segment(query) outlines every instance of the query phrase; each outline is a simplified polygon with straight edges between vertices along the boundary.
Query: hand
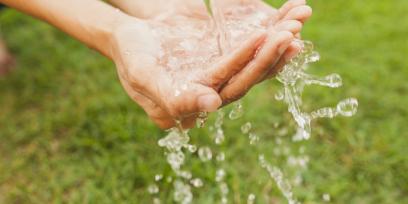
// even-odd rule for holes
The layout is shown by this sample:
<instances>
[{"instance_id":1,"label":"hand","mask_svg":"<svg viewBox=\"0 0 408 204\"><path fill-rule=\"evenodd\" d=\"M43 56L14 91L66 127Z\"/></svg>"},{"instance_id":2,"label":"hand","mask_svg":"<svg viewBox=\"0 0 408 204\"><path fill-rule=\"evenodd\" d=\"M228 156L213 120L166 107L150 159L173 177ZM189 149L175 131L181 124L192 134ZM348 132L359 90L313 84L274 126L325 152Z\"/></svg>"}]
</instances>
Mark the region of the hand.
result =
<instances>
[{"instance_id":1,"label":"hand","mask_svg":"<svg viewBox=\"0 0 408 204\"><path fill-rule=\"evenodd\" d=\"M214 39L214 30L207 27L209 19L202 7L194 7L194 4L187 5L186 9L177 9L172 12L165 13L147 22L137 22L128 23L120 28L115 34L114 59L118 67L119 75L123 85L130 96L143 107L150 117L162 128L168 128L174 126L174 118L180 119L185 127L191 127L194 123L197 112L204 111L210 112L215 110L223 103L224 105L244 95L249 88L255 84L274 74L292 56L299 50L299 46L293 43L294 36L298 35L302 26L302 22L310 16L310 8L304 6L304 1L295 0L286 4L278 11L258 1L251 1L243 7L250 8L249 12L259 9L268 14L261 26L267 27L267 32L246 32L235 38L239 42L247 41L241 45L231 43L231 48L220 56L213 56L216 43L210 39ZM240 4L230 4L225 10L228 18L243 20L251 15L242 15L242 13L229 13L235 6L244 6ZM185 39L199 49L191 49L188 44L180 47L181 39ZM198 32L204 28L211 32ZM193 63L199 68L190 69ZM181 28L187 28L183 32L179 32ZM196 33L202 34L197 38Z\"/></svg>"},{"instance_id":2,"label":"hand","mask_svg":"<svg viewBox=\"0 0 408 204\"><path fill-rule=\"evenodd\" d=\"M255 33L244 43L233 52L224 56L214 59L214 62L208 65L207 69L195 70L191 73L190 70L184 71L171 72L172 67L165 66L161 61L162 44L160 43L162 39L154 34L156 24L150 23L136 19L127 20L127 21L116 28L112 37L112 57L117 66L119 77L123 86L130 97L140 105L154 122L164 129L175 126L174 118L182 121L184 127L193 127L198 112L211 112L216 110L221 106L222 101L216 90L229 79L252 59L259 45L265 37L265 33ZM169 47L172 41L167 41Z\"/></svg>"},{"instance_id":3,"label":"hand","mask_svg":"<svg viewBox=\"0 0 408 204\"><path fill-rule=\"evenodd\" d=\"M268 32L268 37L260 49L255 59L251 62L228 82L222 89L220 93L225 104L241 97L254 85L274 76L282 69L284 65L300 51L301 47L296 41L292 41L288 47L284 42L280 47L273 46L273 41L281 35L287 35L287 39L294 37L300 39L300 32L305 21L311 16L312 12L311 8L307 6L305 0L291 0L287 2L279 9L275 9L261 1L257 0L224 0L220 1L213 1L222 13L225 15L227 30L230 31L228 38L232 39L232 42L239 42L249 34L252 29L265 28ZM238 29L243 34L236 36L237 30L233 27L248 28L250 29Z\"/></svg>"}]
</instances>

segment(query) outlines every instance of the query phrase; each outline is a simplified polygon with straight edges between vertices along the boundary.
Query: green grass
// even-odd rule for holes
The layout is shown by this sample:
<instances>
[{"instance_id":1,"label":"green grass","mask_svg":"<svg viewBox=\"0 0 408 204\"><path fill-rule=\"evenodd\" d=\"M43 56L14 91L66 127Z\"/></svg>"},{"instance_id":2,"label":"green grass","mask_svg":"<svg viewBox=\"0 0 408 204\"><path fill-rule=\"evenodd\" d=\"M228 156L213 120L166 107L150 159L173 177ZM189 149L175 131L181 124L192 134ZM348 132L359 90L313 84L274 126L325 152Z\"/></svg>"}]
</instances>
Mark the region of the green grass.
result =
<instances>
[{"instance_id":1,"label":"green grass","mask_svg":"<svg viewBox=\"0 0 408 204\"><path fill-rule=\"evenodd\" d=\"M154 126L146 117L142 110L128 98L119 83L112 63L55 29L34 19L10 10L0 14L1 32L18 60L17 70L6 77L0 79L0 203L151 203L151 198L146 192L146 186L152 182L155 174L163 172L167 175L171 172L164 159L163 150L156 146L156 141L165 134ZM303 203L322 203L321 194L330 193L333 203L391 203L408 203L408 132L408 65L406 61L408 53L408 1L402 0L385 1L375 0L347 0L337 1L315 0L310 2L314 9L314 15L304 30L303 37L314 42L322 56L322 61L313 66L309 71L321 75L335 72L343 75L345 87L337 90L316 87L307 89L304 97L308 108L332 105L341 99L351 96L358 98L360 102L359 112L354 118L337 118L333 120L320 120L314 123L313 138L303 144L311 159L309 168L304 174L304 184L295 189L296 194ZM234 203L246 203L246 197L251 191L257 195L259 203L285 203L275 185L258 165L257 152L264 152L270 161L282 165L285 172L290 173L291 169L286 167L281 157L274 156L273 152L277 147L275 140L283 126L294 127L284 105L274 100L273 96L279 86L277 81L256 87L244 100L246 111L245 116L237 121L226 121L225 130L227 137L226 143L218 149L226 151L227 161L223 164L228 173L227 179L231 192L230 200ZM209 180L204 188L194 192L197 199L195 203L214 203L220 199L214 184L215 163L199 163L196 159L185 165L196 175ZM261 136L262 142L257 149L248 145L248 139L239 132L239 125L246 121L252 121L256 132ZM192 142L201 145L210 144L208 132L194 130L192 134ZM168 204L172 198L169 184L165 184L161 189L162 199ZM300 144L288 144L294 151ZM277 128L273 127L275 123L282 124ZM290 139L283 137L286 144Z\"/></svg>"}]
</instances>

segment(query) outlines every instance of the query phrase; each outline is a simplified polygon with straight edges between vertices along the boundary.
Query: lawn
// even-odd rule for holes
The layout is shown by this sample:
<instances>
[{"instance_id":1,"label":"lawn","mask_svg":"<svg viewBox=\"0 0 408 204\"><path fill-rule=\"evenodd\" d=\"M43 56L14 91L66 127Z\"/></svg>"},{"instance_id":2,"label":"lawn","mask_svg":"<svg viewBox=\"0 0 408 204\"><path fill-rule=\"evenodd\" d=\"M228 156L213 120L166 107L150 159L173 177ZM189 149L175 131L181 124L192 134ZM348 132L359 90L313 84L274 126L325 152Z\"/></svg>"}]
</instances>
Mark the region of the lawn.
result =
<instances>
[{"instance_id":1,"label":"lawn","mask_svg":"<svg viewBox=\"0 0 408 204\"><path fill-rule=\"evenodd\" d=\"M358 97L360 105L358 114L352 118L337 118L333 120L320 120L313 123L313 134L311 140L298 144L292 144L288 136L283 136L282 132L293 133L294 125L283 104L273 98L280 85L276 80L262 84L251 91L244 99L245 116L235 121L226 120L224 126L226 142L213 150L226 152L226 160L222 165L227 173L226 179L230 189L230 203L245 203L249 192L257 195L257 203L286 203L275 184L258 164L257 156L259 152L264 153L270 162L280 166L288 176L295 170L286 164L285 156L277 154L282 148L277 143L277 137L291 151L296 151L301 144L310 158L309 168L302 173L303 182L293 190L302 203L323 203L322 194L329 194L333 203L345 204L398 203L408 203L408 8L408 0L344 0L340 1L310 0L315 13L304 29L303 38L313 41L322 56L322 60L311 67L310 72L319 75L338 73L344 77L344 87L335 90L313 86L307 89L304 95L305 107L309 109L336 104L341 99L348 97ZM0 31L18 60L17 69L6 77L0 78L0 203L151 203L151 197L145 189L152 183L155 174L171 175L170 167L166 164L163 149L157 146L157 140L166 134L149 121L143 111L129 99L119 84L113 63L52 27L39 21L12 10L7 10L0 13ZM196 154L187 154L191 158L184 168L192 170L193 174L206 180L204 188L194 189L195 203L219 203L219 195L214 179L217 162L200 163ZM248 138L241 133L239 125L251 120L255 132L260 136L262 142L256 147L248 145ZM207 129L191 131L192 143L202 146L207 145L213 146ZM162 203L172 203L171 185L165 183L160 186ZM269 0L274 5L278 5L283 1Z\"/></svg>"}]
</instances>

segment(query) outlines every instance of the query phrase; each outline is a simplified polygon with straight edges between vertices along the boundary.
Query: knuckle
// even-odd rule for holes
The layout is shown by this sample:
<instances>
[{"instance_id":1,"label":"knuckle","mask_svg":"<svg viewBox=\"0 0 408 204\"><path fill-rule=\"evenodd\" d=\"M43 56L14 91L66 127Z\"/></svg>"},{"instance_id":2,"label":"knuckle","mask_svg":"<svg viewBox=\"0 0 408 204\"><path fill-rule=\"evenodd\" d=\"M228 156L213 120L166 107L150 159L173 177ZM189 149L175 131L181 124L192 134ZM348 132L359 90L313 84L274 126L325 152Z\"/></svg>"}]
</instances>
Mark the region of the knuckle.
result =
<instances>
[{"instance_id":1,"label":"knuckle","mask_svg":"<svg viewBox=\"0 0 408 204\"><path fill-rule=\"evenodd\" d=\"M224 80L226 77L226 73L224 73L224 71L211 75L206 75L205 78L205 85L209 87L217 89L221 86L224 81Z\"/></svg>"}]
</instances>

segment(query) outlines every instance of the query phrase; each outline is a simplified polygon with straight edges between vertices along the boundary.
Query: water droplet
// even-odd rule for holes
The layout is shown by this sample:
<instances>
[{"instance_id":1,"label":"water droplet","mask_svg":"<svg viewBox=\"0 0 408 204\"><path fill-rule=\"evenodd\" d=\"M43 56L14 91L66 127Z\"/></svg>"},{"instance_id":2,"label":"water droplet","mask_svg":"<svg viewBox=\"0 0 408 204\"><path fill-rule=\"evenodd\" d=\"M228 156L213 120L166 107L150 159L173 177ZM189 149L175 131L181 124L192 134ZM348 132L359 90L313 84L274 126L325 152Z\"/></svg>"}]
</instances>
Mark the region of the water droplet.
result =
<instances>
[{"instance_id":1,"label":"water droplet","mask_svg":"<svg viewBox=\"0 0 408 204\"><path fill-rule=\"evenodd\" d=\"M227 184L225 182L221 182L223 183L220 183L220 186L221 194L225 196L226 195L229 193L229 189Z\"/></svg>"},{"instance_id":2,"label":"water droplet","mask_svg":"<svg viewBox=\"0 0 408 204\"><path fill-rule=\"evenodd\" d=\"M224 169L219 169L216 171L216 175L215 180L218 182L220 182L224 179L225 175L226 174Z\"/></svg>"},{"instance_id":3,"label":"water droplet","mask_svg":"<svg viewBox=\"0 0 408 204\"><path fill-rule=\"evenodd\" d=\"M167 158L168 163L169 163L174 170L176 170L180 169L180 167L184 162L184 154L180 152L171 152L173 153L168 153Z\"/></svg>"},{"instance_id":4,"label":"water droplet","mask_svg":"<svg viewBox=\"0 0 408 204\"><path fill-rule=\"evenodd\" d=\"M191 172L187 171L178 171L177 175L178 173L178 177L179 176L186 179L191 179L192 177L192 176Z\"/></svg>"},{"instance_id":5,"label":"water droplet","mask_svg":"<svg viewBox=\"0 0 408 204\"><path fill-rule=\"evenodd\" d=\"M215 144L219 145L219 144L223 143L223 142L225 139L224 133L222 129L217 129L215 135Z\"/></svg>"},{"instance_id":6,"label":"water droplet","mask_svg":"<svg viewBox=\"0 0 408 204\"><path fill-rule=\"evenodd\" d=\"M342 86L342 79L340 75L338 74L332 74L325 77L325 78L328 83L326 83L330 86L329 87L333 88L337 88L341 86Z\"/></svg>"},{"instance_id":7,"label":"water droplet","mask_svg":"<svg viewBox=\"0 0 408 204\"><path fill-rule=\"evenodd\" d=\"M190 181L191 185L192 185L197 188L199 188L203 186L203 182L200 178L196 178L191 180Z\"/></svg>"},{"instance_id":8,"label":"water droplet","mask_svg":"<svg viewBox=\"0 0 408 204\"><path fill-rule=\"evenodd\" d=\"M161 202L159 198L153 198L153 204L161 204Z\"/></svg>"},{"instance_id":9,"label":"water droplet","mask_svg":"<svg viewBox=\"0 0 408 204\"><path fill-rule=\"evenodd\" d=\"M276 92L274 96L277 101L280 101L284 99L284 95L283 91L279 90L281 91Z\"/></svg>"},{"instance_id":10,"label":"water droplet","mask_svg":"<svg viewBox=\"0 0 408 204\"><path fill-rule=\"evenodd\" d=\"M157 194L159 191L159 189L157 185L153 184L152 184L148 186L148 192L151 194Z\"/></svg>"},{"instance_id":11,"label":"water droplet","mask_svg":"<svg viewBox=\"0 0 408 204\"><path fill-rule=\"evenodd\" d=\"M314 46L312 42L310 41L301 41L301 42L303 45L303 49L302 49L304 53L309 53L313 52Z\"/></svg>"},{"instance_id":12,"label":"water droplet","mask_svg":"<svg viewBox=\"0 0 408 204\"><path fill-rule=\"evenodd\" d=\"M249 133L249 135L250 145L254 145L259 141L259 137L254 133L250 132L252 133Z\"/></svg>"},{"instance_id":13,"label":"water droplet","mask_svg":"<svg viewBox=\"0 0 408 204\"><path fill-rule=\"evenodd\" d=\"M319 53L314 51L315 52L313 52L309 55L308 55L306 59L306 63L311 63L316 62L320 60L320 55Z\"/></svg>"},{"instance_id":14,"label":"water droplet","mask_svg":"<svg viewBox=\"0 0 408 204\"><path fill-rule=\"evenodd\" d=\"M338 103L337 108L337 112L341 115L346 117L350 117L356 114L357 113L358 105L358 100L354 98L348 98Z\"/></svg>"},{"instance_id":15,"label":"water droplet","mask_svg":"<svg viewBox=\"0 0 408 204\"><path fill-rule=\"evenodd\" d=\"M156 175L155 176L155 180L156 182L162 180L163 176L162 174L158 174Z\"/></svg>"},{"instance_id":16,"label":"water droplet","mask_svg":"<svg viewBox=\"0 0 408 204\"><path fill-rule=\"evenodd\" d=\"M337 115L337 111L335 109L326 107L327 108L322 108L311 113L311 115L313 119L318 118L333 118Z\"/></svg>"},{"instance_id":17,"label":"water droplet","mask_svg":"<svg viewBox=\"0 0 408 204\"><path fill-rule=\"evenodd\" d=\"M322 199L323 197L323 201L328 202L330 202L331 198L329 194L325 193L324 195L323 193Z\"/></svg>"},{"instance_id":18,"label":"water droplet","mask_svg":"<svg viewBox=\"0 0 408 204\"><path fill-rule=\"evenodd\" d=\"M212 159L212 153L210 148L208 147L201 147L200 149L199 147L198 154L201 161L206 162Z\"/></svg>"},{"instance_id":19,"label":"water droplet","mask_svg":"<svg viewBox=\"0 0 408 204\"><path fill-rule=\"evenodd\" d=\"M294 187L295 186L300 186L301 185L303 181L303 177L299 174L296 174L296 175L293 180Z\"/></svg>"},{"instance_id":20,"label":"water droplet","mask_svg":"<svg viewBox=\"0 0 408 204\"><path fill-rule=\"evenodd\" d=\"M248 195L247 204L254 204L256 197L255 195L251 193L251 194Z\"/></svg>"},{"instance_id":21,"label":"water droplet","mask_svg":"<svg viewBox=\"0 0 408 204\"><path fill-rule=\"evenodd\" d=\"M220 162L225 160L225 153L224 152L220 152L216 157L216 160Z\"/></svg>"},{"instance_id":22,"label":"water droplet","mask_svg":"<svg viewBox=\"0 0 408 204\"><path fill-rule=\"evenodd\" d=\"M243 109L242 102L240 101L238 101L234 103L233 108L229 114L229 118L232 120L235 120L243 116Z\"/></svg>"},{"instance_id":23,"label":"water droplet","mask_svg":"<svg viewBox=\"0 0 408 204\"><path fill-rule=\"evenodd\" d=\"M223 124L225 113L221 110L220 109L217 113L217 117L214 125L216 129L217 128L221 128Z\"/></svg>"},{"instance_id":24,"label":"water droplet","mask_svg":"<svg viewBox=\"0 0 408 204\"><path fill-rule=\"evenodd\" d=\"M252 127L251 123L249 122L245 123L245 124L241 126L241 132L244 134L248 134Z\"/></svg>"},{"instance_id":25,"label":"water droplet","mask_svg":"<svg viewBox=\"0 0 408 204\"><path fill-rule=\"evenodd\" d=\"M208 113L206 112L200 112L196 121L196 124L197 128L202 128L204 127L206 122L208 118Z\"/></svg>"},{"instance_id":26,"label":"water droplet","mask_svg":"<svg viewBox=\"0 0 408 204\"><path fill-rule=\"evenodd\" d=\"M197 151L197 147L194 145L188 145L187 147L190 152L193 153Z\"/></svg>"},{"instance_id":27,"label":"water droplet","mask_svg":"<svg viewBox=\"0 0 408 204\"><path fill-rule=\"evenodd\" d=\"M158 141L158 145L161 147L164 147L173 152L176 151L176 152L181 150L181 148L187 145L189 141L189 137L176 129L171 129L167 136L163 138Z\"/></svg>"},{"instance_id":28,"label":"water droplet","mask_svg":"<svg viewBox=\"0 0 408 204\"><path fill-rule=\"evenodd\" d=\"M174 183L175 192L174 193L174 201L179 202L177 203L187 204L192 202L193 197L190 186L187 184L186 184L179 180L176 180Z\"/></svg>"}]
</instances>

